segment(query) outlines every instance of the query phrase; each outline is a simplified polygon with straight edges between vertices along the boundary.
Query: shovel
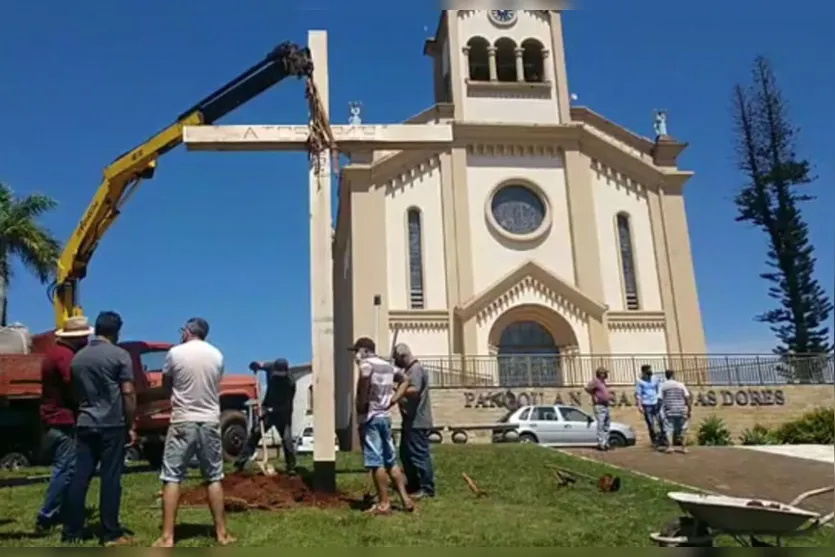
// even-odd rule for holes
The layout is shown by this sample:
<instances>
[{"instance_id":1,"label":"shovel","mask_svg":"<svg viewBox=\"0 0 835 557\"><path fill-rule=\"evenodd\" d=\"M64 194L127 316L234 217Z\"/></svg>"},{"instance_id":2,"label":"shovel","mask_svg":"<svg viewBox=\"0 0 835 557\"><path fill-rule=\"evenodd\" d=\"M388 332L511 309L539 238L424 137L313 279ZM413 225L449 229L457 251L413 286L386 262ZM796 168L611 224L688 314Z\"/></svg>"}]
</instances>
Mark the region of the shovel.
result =
<instances>
[{"instance_id":1,"label":"shovel","mask_svg":"<svg viewBox=\"0 0 835 557\"><path fill-rule=\"evenodd\" d=\"M268 476L272 476L276 475L276 471L273 465L269 462L268 458L266 434L263 417L263 413L260 383L257 379L256 384L256 395L258 399L258 405L259 415L258 419L261 437L261 459L257 462L257 466L264 475Z\"/></svg>"}]
</instances>

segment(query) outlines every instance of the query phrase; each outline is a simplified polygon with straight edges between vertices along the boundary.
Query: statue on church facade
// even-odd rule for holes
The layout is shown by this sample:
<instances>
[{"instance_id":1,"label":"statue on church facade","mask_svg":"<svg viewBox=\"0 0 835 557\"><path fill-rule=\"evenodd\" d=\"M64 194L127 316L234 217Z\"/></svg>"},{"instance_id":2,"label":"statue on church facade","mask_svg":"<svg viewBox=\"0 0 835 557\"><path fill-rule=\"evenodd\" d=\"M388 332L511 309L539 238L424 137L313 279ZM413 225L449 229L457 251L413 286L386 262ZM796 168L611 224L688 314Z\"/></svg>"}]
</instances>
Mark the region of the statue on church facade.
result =
<instances>
[{"instance_id":1,"label":"statue on church facade","mask_svg":"<svg viewBox=\"0 0 835 557\"><path fill-rule=\"evenodd\" d=\"M361 103L355 101L349 103L349 109L350 115L348 120L348 124L352 126L358 126L362 124L361 115Z\"/></svg>"},{"instance_id":2,"label":"statue on church facade","mask_svg":"<svg viewBox=\"0 0 835 557\"><path fill-rule=\"evenodd\" d=\"M654 117L654 129L656 137L664 137L668 135L667 126L667 110L655 110Z\"/></svg>"}]
</instances>

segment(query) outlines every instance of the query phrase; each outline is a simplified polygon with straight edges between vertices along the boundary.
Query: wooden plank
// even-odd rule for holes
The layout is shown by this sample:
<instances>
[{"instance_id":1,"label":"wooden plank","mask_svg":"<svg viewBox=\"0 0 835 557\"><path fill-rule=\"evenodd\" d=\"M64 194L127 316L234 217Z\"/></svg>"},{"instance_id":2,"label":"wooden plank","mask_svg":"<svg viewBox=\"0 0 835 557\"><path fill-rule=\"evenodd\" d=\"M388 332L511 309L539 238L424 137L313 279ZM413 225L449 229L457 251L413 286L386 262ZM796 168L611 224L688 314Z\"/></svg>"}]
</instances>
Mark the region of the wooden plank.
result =
<instances>
[{"instance_id":1,"label":"wooden plank","mask_svg":"<svg viewBox=\"0 0 835 557\"><path fill-rule=\"evenodd\" d=\"M297 151L305 149L308 136L308 127L303 125L230 125L228 126L185 126L183 134L184 142L189 150L200 151ZM408 150L431 149L449 145L453 139L452 125L446 124L422 125L395 124L385 125L331 126L339 151L346 152L353 150Z\"/></svg>"}]
</instances>

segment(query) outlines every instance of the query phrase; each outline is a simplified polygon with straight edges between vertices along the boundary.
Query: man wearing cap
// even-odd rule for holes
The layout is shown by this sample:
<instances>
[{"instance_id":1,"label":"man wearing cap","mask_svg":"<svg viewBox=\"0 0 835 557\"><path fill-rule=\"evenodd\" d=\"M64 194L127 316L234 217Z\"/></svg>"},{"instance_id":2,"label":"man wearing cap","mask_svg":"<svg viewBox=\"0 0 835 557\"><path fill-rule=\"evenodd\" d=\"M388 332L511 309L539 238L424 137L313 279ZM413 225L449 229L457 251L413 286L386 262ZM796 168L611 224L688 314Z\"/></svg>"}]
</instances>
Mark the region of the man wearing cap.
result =
<instances>
[{"instance_id":1,"label":"man wearing cap","mask_svg":"<svg viewBox=\"0 0 835 557\"><path fill-rule=\"evenodd\" d=\"M414 511L414 504L408 494L403 476L397 464L392 434L391 415L391 400L394 394L395 370L391 363L377 356L375 344L370 338L364 337L357 340L349 350L353 352L360 372L355 397L357 418L360 428L360 437L362 441L364 465L372 477L377 493L377 503L368 511L375 514L387 514L391 512L391 500L389 494L389 480L395 485L404 509L408 512Z\"/></svg>"},{"instance_id":2,"label":"man wearing cap","mask_svg":"<svg viewBox=\"0 0 835 557\"><path fill-rule=\"evenodd\" d=\"M189 462L196 455L207 492L208 505L212 515L217 543L227 545L234 541L226 529L223 488L221 482L224 477L222 442L220 428L220 384L224 371L224 359L221 351L206 341L210 327L205 319L196 317L188 320L181 330L181 343L168 351L162 371L164 387L171 392L171 419L165 442L162 469L160 477L163 483L163 519L162 536L154 543L154 547L174 547L174 536L180 497L180 485L187 475Z\"/></svg>"},{"instance_id":3,"label":"man wearing cap","mask_svg":"<svg viewBox=\"0 0 835 557\"><path fill-rule=\"evenodd\" d=\"M607 383L608 372L605 368L601 367L596 370L594 379L587 384L586 391L591 395L594 416L596 421L597 429L597 434L598 450L605 451L609 451L609 439L611 423L611 417L610 408L614 401L614 396Z\"/></svg>"},{"instance_id":4,"label":"man wearing cap","mask_svg":"<svg viewBox=\"0 0 835 557\"><path fill-rule=\"evenodd\" d=\"M406 478L407 491L412 499L419 499L425 497L434 497L435 493L434 473L429 438L433 425L428 374L419 361L413 355L409 346L402 343L395 346L394 355L394 364L403 371L399 376L400 382L391 402L392 406L399 404L401 415L401 435L399 451L401 461Z\"/></svg>"},{"instance_id":5,"label":"man wearing cap","mask_svg":"<svg viewBox=\"0 0 835 557\"><path fill-rule=\"evenodd\" d=\"M70 317L61 329L55 331L56 341L44 354L41 371L42 393L40 412L41 420L46 430L44 437L44 448L52 457L52 474L42 507L36 519L36 532L43 534L60 523L62 506L66 501L69 487L75 467L75 442L76 402L72 384L71 363L74 356L87 342L89 337L94 332L85 316Z\"/></svg>"},{"instance_id":6,"label":"man wearing cap","mask_svg":"<svg viewBox=\"0 0 835 557\"><path fill-rule=\"evenodd\" d=\"M292 419L296 389L296 381L289 367L287 360L279 358L272 362L251 362L249 366L254 373L262 370L267 372L267 390L262 403L262 415L258 418L264 420L264 431L268 432L274 426L281 437L281 439L287 473L293 476L296 472L296 449L292 431ZM255 453L258 444L261 440L261 431L257 423L251 433L246 447L237 460L235 466L238 471L242 470Z\"/></svg>"},{"instance_id":7,"label":"man wearing cap","mask_svg":"<svg viewBox=\"0 0 835 557\"><path fill-rule=\"evenodd\" d=\"M133 364L130 354L117 345L123 321L118 313L106 310L96 318L93 339L72 358L71 369L74 393L78 404L76 428L76 470L70 485L62 538L64 542L73 543L81 539L85 518L85 501L91 480L98 466L101 483L100 492L101 541L105 546L130 544L129 532L121 526L119 519L122 490L121 480L123 469L126 442L135 440L134 422L136 413Z\"/></svg>"}]
</instances>

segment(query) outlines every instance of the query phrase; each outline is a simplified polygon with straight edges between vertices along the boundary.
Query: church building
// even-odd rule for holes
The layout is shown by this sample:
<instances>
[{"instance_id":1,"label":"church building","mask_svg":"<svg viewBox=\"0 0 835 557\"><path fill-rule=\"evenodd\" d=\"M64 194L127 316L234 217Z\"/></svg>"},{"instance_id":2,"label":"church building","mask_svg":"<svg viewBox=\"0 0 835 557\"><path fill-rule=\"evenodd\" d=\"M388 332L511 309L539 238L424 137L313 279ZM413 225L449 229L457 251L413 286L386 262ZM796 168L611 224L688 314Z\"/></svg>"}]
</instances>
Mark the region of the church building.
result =
<instances>
[{"instance_id":1,"label":"church building","mask_svg":"<svg viewBox=\"0 0 835 557\"><path fill-rule=\"evenodd\" d=\"M655 138L642 137L604 118L605 107L572 106L565 58L561 12L552 10L444 10L434 37L427 40L423 52L433 60L434 104L408 120L406 124L452 124L453 142L444 150L379 151L353 157L340 173L338 213L333 242L334 324L337 393L352 389L353 363L345 349L357 336L372 336L385 356L395 336L431 367L436 386L576 385L589 380L595 366L617 359L706 353L683 195L684 187L694 172L677 168L677 158L687 146L666 134L665 114L658 114ZM611 370L613 382L632 383L638 370L631 366ZM344 426L350 410L337 398L337 423Z\"/></svg>"}]
</instances>

